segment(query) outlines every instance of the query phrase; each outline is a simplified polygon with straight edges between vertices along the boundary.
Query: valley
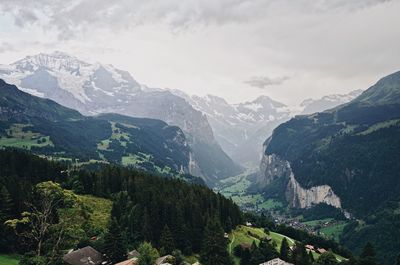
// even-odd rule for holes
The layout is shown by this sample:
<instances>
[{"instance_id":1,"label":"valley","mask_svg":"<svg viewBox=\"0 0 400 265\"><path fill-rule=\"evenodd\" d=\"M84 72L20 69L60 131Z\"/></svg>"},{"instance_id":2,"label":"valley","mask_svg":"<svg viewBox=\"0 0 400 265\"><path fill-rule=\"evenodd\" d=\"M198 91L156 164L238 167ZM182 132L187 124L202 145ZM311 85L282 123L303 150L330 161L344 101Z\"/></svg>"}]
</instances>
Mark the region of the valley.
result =
<instances>
[{"instance_id":1,"label":"valley","mask_svg":"<svg viewBox=\"0 0 400 265\"><path fill-rule=\"evenodd\" d=\"M30 212L28 198L52 193L63 200L63 206L53 213L57 216L49 225L63 237L63 247L75 249L79 246L89 246L109 255L110 262L124 259L126 253L120 253L107 243L120 241L120 248L148 248L160 257L178 249L188 262L205 261L217 250L222 263L242 264L248 258L262 261L280 257L288 261L308 260L306 265L329 256L339 263L346 262L351 255L362 256L370 241L374 241L378 257L385 265L398 254L396 249L386 248L377 235L399 214L400 204L395 188L399 185L397 177L399 110L400 76L398 72L381 79L360 95L353 93L346 98L352 101L321 112L294 116L282 105L265 97L234 106L214 97L198 98L167 91L142 91L139 99L130 99L144 104L143 98L151 98L170 111L171 100L175 110L160 118L160 108L137 119L131 112L105 113L101 111L87 116L53 101L24 92L12 85L0 80L0 145L4 154L4 166L9 167L26 159L33 161L30 174L13 167L1 173L0 188L4 203L2 231L8 231L6 240L24 241L19 229L26 229L25 222L35 222L31 216L44 213ZM254 129L258 139L251 144L260 145L261 156L258 167L254 165L254 158L238 159L230 148L212 131L227 130L210 114L220 111L221 104L229 117L251 117L269 128ZM38 249L34 257L54 262L64 256L54 253L60 247L54 233L48 237L39 239L54 247L53 251L45 244L46 257ZM7 249L7 244L0 242L9 253L22 253L22 259L32 260L23 248L31 249L31 243ZM396 222L383 237L393 243L398 233ZM266 123L264 110L284 115ZM242 139L242 143L259 156L257 148ZM15 256L3 255L2 259L11 261ZM196 120L185 121L189 112ZM384 181L377 180L379 175L386 176ZM43 169L45 175L33 175ZM39 199L36 207L44 207ZM67 55L60 55L63 63ZM18 206L11 211L10 204ZM169 98L166 106L162 101ZM12 182L20 183L14 188ZM27 196L19 194L27 191ZM24 154L33 157L23 158ZM240 126L234 130L242 131Z\"/></svg>"}]
</instances>

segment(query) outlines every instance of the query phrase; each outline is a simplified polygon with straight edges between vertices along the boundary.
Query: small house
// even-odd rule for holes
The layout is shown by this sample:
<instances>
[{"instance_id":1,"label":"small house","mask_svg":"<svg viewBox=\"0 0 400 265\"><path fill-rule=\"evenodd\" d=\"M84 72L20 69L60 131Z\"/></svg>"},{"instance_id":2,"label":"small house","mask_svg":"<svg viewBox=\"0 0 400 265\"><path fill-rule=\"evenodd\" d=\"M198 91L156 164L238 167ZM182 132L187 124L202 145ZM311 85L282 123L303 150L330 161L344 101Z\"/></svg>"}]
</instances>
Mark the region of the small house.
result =
<instances>
[{"instance_id":1,"label":"small house","mask_svg":"<svg viewBox=\"0 0 400 265\"><path fill-rule=\"evenodd\" d=\"M127 253L128 259L137 258L139 258L140 254L137 250L133 250Z\"/></svg>"},{"instance_id":2,"label":"small house","mask_svg":"<svg viewBox=\"0 0 400 265\"><path fill-rule=\"evenodd\" d=\"M115 264L116 265L137 265L139 263L139 259L137 258L132 258L130 259L129 259L125 261Z\"/></svg>"},{"instance_id":3,"label":"small house","mask_svg":"<svg viewBox=\"0 0 400 265\"><path fill-rule=\"evenodd\" d=\"M291 263L289 263L282 260L278 258L274 258L276 259L273 259L269 261L259 264L261 265L294 265Z\"/></svg>"},{"instance_id":4,"label":"small house","mask_svg":"<svg viewBox=\"0 0 400 265\"><path fill-rule=\"evenodd\" d=\"M98 265L102 264L103 260L103 258L102 254L97 251L89 246L82 248L71 252L63 256L63 261L71 265Z\"/></svg>"},{"instance_id":5,"label":"small house","mask_svg":"<svg viewBox=\"0 0 400 265\"><path fill-rule=\"evenodd\" d=\"M162 265L173 264L175 262L175 258L174 257L170 255L166 255L166 256L161 257L156 260L156 265Z\"/></svg>"},{"instance_id":6,"label":"small house","mask_svg":"<svg viewBox=\"0 0 400 265\"><path fill-rule=\"evenodd\" d=\"M315 250L314 246L310 245L306 245L305 248L310 251L314 251Z\"/></svg>"}]
</instances>

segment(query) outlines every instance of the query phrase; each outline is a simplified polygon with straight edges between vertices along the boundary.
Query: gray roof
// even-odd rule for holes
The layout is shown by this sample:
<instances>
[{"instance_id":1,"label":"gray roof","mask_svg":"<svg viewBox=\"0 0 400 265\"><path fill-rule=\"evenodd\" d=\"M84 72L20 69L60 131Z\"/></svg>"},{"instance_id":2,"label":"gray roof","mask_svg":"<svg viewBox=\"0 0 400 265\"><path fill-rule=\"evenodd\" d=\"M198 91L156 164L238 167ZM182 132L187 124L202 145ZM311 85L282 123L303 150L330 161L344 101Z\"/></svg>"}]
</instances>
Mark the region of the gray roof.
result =
<instances>
[{"instance_id":1,"label":"gray roof","mask_svg":"<svg viewBox=\"0 0 400 265\"><path fill-rule=\"evenodd\" d=\"M137 250L133 250L129 252L128 253L128 258L137 258L141 255L140 254Z\"/></svg>"},{"instance_id":2,"label":"gray roof","mask_svg":"<svg viewBox=\"0 0 400 265\"><path fill-rule=\"evenodd\" d=\"M259 264L262 265L294 265L291 263L289 263L282 260L278 258L275 258L275 259Z\"/></svg>"},{"instance_id":3,"label":"gray roof","mask_svg":"<svg viewBox=\"0 0 400 265\"><path fill-rule=\"evenodd\" d=\"M155 263L157 264L155 265L167 264L169 262L174 260L175 259L174 257L170 255L166 255L166 256L161 257L157 259Z\"/></svg>"},{"instance_id":4,"label":"gray roof","mask_svg":"<svg viewBox=\"0 0 400 265\"><path fill-rule=\"evenodd\" d=\"M65 262L71 265L98 265L102 263L103 259L102 254L97 251L88 245L87 247L82 248L67 254L63 257L64 262Z\"/></svg>"}]
</instances>

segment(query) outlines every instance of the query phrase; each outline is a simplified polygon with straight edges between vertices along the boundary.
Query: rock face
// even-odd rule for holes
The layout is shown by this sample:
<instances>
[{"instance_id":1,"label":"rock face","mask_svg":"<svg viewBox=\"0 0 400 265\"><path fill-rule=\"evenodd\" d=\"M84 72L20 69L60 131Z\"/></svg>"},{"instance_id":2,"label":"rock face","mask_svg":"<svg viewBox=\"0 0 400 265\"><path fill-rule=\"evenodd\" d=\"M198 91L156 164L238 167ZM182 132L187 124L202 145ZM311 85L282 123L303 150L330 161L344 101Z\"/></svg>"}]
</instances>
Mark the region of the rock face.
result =
<instances>
[{"instance_id":1,"label":"rock face","mask_svg":"<svg viewBox=\"0 0 400 265\"><path fill-rule=\"evenodd\" d=\"M274 180L278 178L283 178L287 179L290 177L291 173L290 166L289 162L283 160L274 154L270 155L265 155L262 160L260 167L261 174L258 179L257 184L262 188L266 187L269 184Z\"/></svg>"},{"instance_id":2,"label":"rock face","mask_svg":"<svg viewBox=\"0 0 400 265\"><path fill-rule=\"evenodd\" d=\"M264 155L260 167L261 174L260 174L256 184L262 189L266 187L278 178L283 178L287 180L287 183L285 193L285 197L291 208L309 208L316 204L323 203L333 206L337 208L341 208L341 202L339 197L335 194L330 186L326 185L315 186L307 189L302 187L297 181L293 173L289 162L281 158L275 154Z\"/></svg>"},{"instance_id":3,"label":"rock face","mask_svg":"<svg viewBox=\"0 0 400 265\"><path fill-rule=\"evenodd\" d=\"M341 202L339 197L335 194L330 186L324 185L312 187L308 189L304 189L296 180L292 172L289 180L285 194L286 198L292 208L309 208L316 204L323 203L333 206L337 208L341 208Z\"/></svg>"}]
</instances>

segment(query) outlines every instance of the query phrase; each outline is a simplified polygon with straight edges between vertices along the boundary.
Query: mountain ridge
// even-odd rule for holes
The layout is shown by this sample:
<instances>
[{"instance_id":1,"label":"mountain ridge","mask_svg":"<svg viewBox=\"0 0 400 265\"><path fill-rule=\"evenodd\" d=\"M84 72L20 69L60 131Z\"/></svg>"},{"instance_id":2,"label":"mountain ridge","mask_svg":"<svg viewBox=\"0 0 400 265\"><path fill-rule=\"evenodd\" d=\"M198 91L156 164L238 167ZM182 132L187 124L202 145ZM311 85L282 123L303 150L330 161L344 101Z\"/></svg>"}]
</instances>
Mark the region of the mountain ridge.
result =
<instances>
[{"instance_id":1,"label":"mountain ridge","mask_svg":"<svg viewBox=\"0 0 400 265\"><path fill-rule=\"evenodd\" d=\"M179 127L169 125L163 121L151 119L129 117L116 114L104 114L97 117L82 116L78 111L67 108L51 100L33 96L20 90L15 86L0 80L0 146L27 149L39 154L50 156L59 159L73 159L77 158L87 162L93 159L99 162L105 161L172 175L176 173L190 174L189 166L191 150L183 132Z\"/></svg>"},{"instance_id":2,"label":"mountain ridge","mask_svg":"<svg viewBox=\"0 0 400 265\"><path fill-rule=\"evenodd\" d=\"M224 152L215 139L212 129L208 122L207 117L193 108L183 99L169 92L150 89L138 83L128 72L117 69L111 65L99 64L90 64L64 53L56 52L52 54L41 54L34 56L29 56L10 65L0 67L0 77L11 83L15 84L28 93L51 99L65 106L78 110L84 114L94 115L111 112L129 116L163 120L169 124L182 128L193 151L193 157L191 165L191 174L202 176L211 185L221 178L240 173L242 169L231 160ZM208 157L219 162L209 164Z\"/></svg>"},{"instance_id":3,"label":"mountain ridge","mask_svg":"<svg viewBox=\"0 0 400 265\"><path fill-rule=\"evenodd\" d=\"M399 217L396 210L400 202L398 191L400 187L399 166L400 155L398 151L400 147L400 71L383 78L350 102L326 111L307 115L299 115L277 127L270 138L265 142L264 153L260 169L261 173L255 185L266 192L272 188L272 192L279 192L290 206L296 208L307 208L322 202L341 208L351 213L351 216L360 220L354 220L343 230L342 241L354 251L359 251L359 246L370 241L376 243L380 258L388 264L396 258L395 248L386 248L385 242L394 242L400 228L398 223L391 223ZM332 191L325 194L321 193L323 185ZM299 203L309 198L314 199L309 203L303 204ZM340 204L336 201L340 198ZM377 217L377 211L381 217ZM321 196L323 200L318 200Z\"/></svg>"}]
</instances>

